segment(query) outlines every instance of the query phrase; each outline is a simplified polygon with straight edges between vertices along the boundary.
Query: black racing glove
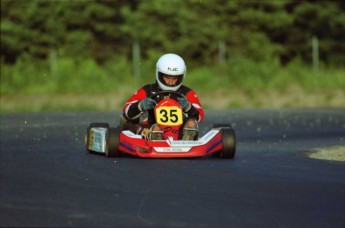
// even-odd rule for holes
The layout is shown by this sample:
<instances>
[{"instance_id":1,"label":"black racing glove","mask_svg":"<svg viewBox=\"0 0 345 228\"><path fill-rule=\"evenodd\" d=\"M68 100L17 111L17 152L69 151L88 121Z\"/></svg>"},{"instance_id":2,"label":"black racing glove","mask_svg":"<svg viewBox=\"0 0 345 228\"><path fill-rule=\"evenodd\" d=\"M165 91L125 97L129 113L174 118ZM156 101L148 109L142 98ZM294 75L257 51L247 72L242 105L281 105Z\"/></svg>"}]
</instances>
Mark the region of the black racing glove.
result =
<instances>
[{"instance_id":1,"label":"black racing glove","mask_svg":"<svg viewBox=\"0 0 345 228\"><path fill-rule=\"evenodd\" d=\"M191 108L191 104L188 99L184 96L182 97L178 97L177 100L184 112L188 112Z\"/></svg>"},{"instance_id":2,"label":"black racing glove","mask_svg":"<svg viewBox=\"0 0 345 228\"><path fill-rule=\"evenodd\" d=\"M140 111L144 111L152 109L155 107L156 103L154 100L148 97L145 98L141 101L139 102L138 107Z\"/></svg>"}]
</instances>

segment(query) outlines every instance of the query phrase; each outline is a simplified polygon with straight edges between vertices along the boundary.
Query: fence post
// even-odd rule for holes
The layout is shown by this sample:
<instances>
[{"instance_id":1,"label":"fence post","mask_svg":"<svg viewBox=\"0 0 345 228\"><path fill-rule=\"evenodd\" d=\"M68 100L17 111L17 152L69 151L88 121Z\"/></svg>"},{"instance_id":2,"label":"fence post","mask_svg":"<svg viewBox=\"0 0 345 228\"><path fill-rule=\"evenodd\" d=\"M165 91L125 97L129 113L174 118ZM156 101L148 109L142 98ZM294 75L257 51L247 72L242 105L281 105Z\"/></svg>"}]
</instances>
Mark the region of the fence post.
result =
<instances>
[{"instance_id":1,"label":"fence post","mask_svg":"<svg viewBox=\"0 0 345 228\"><path fill-rule=\"evenodd\" d=\"M57 76L57 70L58 72L57 65L57 54L55 49L51 49L50 52L50 70L51 76L53 80L56 80Z\"/></svg>"},{"instance_id":2,"label":"fence post","mask_svg":"<svg viewBox=\"0 0 345 228\"><path fill-rule=\"evenodd\" d=\"M132 46L132 56L133 68L133 72L134 78L140 78L140 47L138 42L136 41L135 41Z\"/></svg>"},{"instance_id":3,"label":"fence post","mask_svg":"<svg viewBox=\"0 0 345 228\"><path fill-rule=\"evenodd\" d=\"M318 38L315 36L313 36L312 39L312 53L313 69L314 75L317 76L319 75L319 49Z\"/></svg>"},{"instance_id":4,"label":"fence post","mask_svg":"<svg viewBox=\"0 0 345 228\"><path fill-rule=\"evenodd\" d=\"M226 60L226 48L224 40L219 40L218 43L218 47L219 63L220 65L224 65L224 64Z\"/></svg>"}]
</instances>

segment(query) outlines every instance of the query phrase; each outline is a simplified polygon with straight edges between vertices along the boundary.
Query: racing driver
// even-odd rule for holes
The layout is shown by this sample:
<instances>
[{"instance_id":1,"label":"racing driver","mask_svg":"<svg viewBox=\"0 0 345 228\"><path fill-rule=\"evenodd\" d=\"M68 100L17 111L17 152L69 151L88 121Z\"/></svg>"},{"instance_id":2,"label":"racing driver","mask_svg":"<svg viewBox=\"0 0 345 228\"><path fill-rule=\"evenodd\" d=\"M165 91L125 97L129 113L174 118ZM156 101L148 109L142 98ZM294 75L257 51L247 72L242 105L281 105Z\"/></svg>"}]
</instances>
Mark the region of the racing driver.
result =
<instances>
[{"instance_id":1,"label":"racing driver","mask_svg":"<svg viewBox=\"0 0 345 228\"><path fill-rule=\"evenodd\" d=\"M124 130L129 130L137 134L148 140L163 140L163 129L157 124L155 122L153 110L156 104L161 100L168 97L155 97L159 100L155 100L150 97L154 96L157 93L163 91L174 91L182 95L181 97L173 93L171 94L167 93L167 96L176 100L180 105L184 113L183 126L183 131L180 131L179 138L183 140L195 140L198 135L198 123L202 121L204 117L204 111L196 94L193 90L182 84L184 78L186 73L186 66L184 60L179 56L175 54L165 54L158 59L156 66L156 82L154 83L145 85L129 98L123 109L123 115L121 119L120 127Z\"/></svg>"}]
</instances>

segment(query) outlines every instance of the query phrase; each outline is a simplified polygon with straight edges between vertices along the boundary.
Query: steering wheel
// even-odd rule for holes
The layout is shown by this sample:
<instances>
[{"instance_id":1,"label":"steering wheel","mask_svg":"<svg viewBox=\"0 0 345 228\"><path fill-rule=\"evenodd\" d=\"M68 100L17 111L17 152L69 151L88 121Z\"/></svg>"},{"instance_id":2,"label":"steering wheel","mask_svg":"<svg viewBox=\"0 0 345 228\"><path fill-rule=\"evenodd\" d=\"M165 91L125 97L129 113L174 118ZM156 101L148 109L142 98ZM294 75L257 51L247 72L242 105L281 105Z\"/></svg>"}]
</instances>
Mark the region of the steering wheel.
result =
<instances>
[{"instance_id":1,"label":"steering wheel","mask_svg":"<svg viewBox=\"0 0 345 228\"><path fill-rule=\"evenodd\" d=\"M157 102L161 100L163 100L159 97L164 97L164 95L173 95L172 97L168 96L172 99L177 100L177 97L181 97L182 99L183 95L183 94L180 93L175 91L170 90L166 90L164 91L160 91L156 93L151 96L150 97L150 98L155 100Z\"/></svg>"}]
</instances>

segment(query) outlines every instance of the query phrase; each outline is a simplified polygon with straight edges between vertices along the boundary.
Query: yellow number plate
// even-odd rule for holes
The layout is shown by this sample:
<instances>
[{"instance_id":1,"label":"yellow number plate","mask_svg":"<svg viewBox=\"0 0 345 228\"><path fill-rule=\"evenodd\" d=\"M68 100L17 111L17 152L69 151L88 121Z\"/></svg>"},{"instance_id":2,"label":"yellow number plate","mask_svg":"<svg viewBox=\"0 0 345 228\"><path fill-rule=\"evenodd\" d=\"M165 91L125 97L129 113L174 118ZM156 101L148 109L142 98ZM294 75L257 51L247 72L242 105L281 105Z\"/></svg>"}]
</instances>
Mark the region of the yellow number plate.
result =
<instances>
[{"instance_id":1,"label":"yellow number plate","mask_svg":"<svg viewBox=\"0 0 345 228\"><path fill-rule=\"evenodd\" d=\"M156 122L161 125L172 126L182 125L183 121L182 112L181 108L177 107L169 107L165 106L163 107L158 107L155 112L156 114Z\"/></svg>"}]
</instances>

